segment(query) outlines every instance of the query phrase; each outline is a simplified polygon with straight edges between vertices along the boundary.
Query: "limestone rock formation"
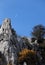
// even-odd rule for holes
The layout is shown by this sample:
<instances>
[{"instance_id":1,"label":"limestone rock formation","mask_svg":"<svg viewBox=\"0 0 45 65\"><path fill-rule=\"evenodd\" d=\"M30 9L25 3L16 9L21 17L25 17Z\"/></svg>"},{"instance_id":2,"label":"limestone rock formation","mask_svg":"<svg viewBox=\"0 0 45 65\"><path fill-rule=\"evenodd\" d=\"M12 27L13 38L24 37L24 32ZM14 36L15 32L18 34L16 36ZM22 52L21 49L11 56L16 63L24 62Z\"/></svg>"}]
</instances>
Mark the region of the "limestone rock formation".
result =
<instances>
[{"instance_id":1,"label":"limestone rock formation","mask_svg":"<svg viewBox=\"0 0 45 65\"><path fill-rule=\"evenodd\" d=\"M1 27L0 28L0 50L1 54L3 54L6 59L5 58L7 65L12 64L13 65L17 65L17 61L18 53L22 48L25 48L23 47L27 45L24 44L23 46L23 43L20 38L20 41L18 41L16 33L12 27L11 26L11 20L8 18L7 18L3 20L3 23ZM20 43L22 44L19 44ZM6 64L5 63L5 65L6 65Z\"/></svg>"},{"instance_id":2,"label":"limestone rock formation","mask_svg":"<svg viewBox=\"0 0 45 65\"><path fill-rule=\"evenodd\" d=\"M44 62L45 58L45 51L44 53L45 49L45 46L43 50L38 44L37 41L33 42L31 42L31 39L26 37L22 37L17 35L15 30L12 28L11 24L11 20L9 18L5 18L3 21L2 25L0 27L0 65L21 65L19 64L18 63L18 58L19 52L20 52L25 49L34 50L37 52L37 56L40 58L39 61L39 63L38 61L36 65L45 65L45 60ZM45 44L45 43L44 42L44 44Z\"/></svg>"}]
</instances>

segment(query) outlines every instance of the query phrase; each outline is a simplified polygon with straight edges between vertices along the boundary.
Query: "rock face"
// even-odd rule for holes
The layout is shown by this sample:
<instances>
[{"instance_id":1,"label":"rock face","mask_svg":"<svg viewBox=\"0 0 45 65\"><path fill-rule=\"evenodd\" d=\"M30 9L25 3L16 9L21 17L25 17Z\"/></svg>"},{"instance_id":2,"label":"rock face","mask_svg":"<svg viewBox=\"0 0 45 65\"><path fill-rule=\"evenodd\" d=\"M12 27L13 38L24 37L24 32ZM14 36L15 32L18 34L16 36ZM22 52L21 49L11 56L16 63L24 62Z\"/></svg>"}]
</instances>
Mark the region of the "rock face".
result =
<instances>
[{"instance_id":1,"label":"rock face","mask_svg":"<svg viewBox=\"0 0 45 65\"><path fill-rule=\"evenodd\" d=\"M17 57L18 57L18 52L21 51L21 49L22 49L28 46L27 46L25 44L23 45L23 43L22 40L20 39L20 42L18 41L17 36L14 30L13 30L13 28L11 27L11 20L9 18L7 18L3 20L3 23L2 26L0 27L0 52L1 52L1 54L3 54L5 58L6 62L5 62L5 65L6 65L7 62L7 65L12 64L12 65L17 65ZM20 45L19 43L21 43ZM3 62L2 62L3 63ZM4 65L4 64L3 64Z\"/></svg>"},{"instance_id":2,"label":"rock face","mask_svg":"<svg viewBox=\"0 0 45 65\"><path fill-rule=\"evenodd\" d=\"M43 49L38 45L37 41L36 41L32 43L31 44L31 40L30 39L25 37L21 37L17 35L15 30L12 28L11 24L11 20L8 18L7 18L3 20L3 23L1 27L0 25L0 65L21 65L19 64L18 63L18 56L19 52L26 48L26 49L35 50L37 52L37 56L40 58L39 63L38 61L36 65L45 65L45 60L44 62L45 58L45 54L44 50L45 52L45 48Z\"/></svg>"}]
</instances>

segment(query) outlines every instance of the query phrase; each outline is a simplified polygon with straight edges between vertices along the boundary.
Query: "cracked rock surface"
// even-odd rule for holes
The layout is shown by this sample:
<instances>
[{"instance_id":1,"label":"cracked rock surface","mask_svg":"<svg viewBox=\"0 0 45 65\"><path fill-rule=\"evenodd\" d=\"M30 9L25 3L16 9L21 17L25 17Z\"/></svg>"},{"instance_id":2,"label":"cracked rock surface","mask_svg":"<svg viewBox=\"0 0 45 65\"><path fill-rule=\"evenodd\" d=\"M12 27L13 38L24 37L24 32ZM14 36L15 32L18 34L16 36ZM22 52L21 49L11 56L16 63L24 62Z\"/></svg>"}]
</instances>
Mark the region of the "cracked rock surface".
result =
<instances>
[{"instance_id":1,"label":"cracked rock surface","mask_svg":"<svg viewBox=\"0 0 45 65\"><path fill-rule=\"evenodd\" d=\"M22 37L17 35L15 30L12 28L11 24L11 20L9 18L5 18L3 21L2 25L0 27L0 65L10 65L8 64L13 65L21 65L19 64L18 63L18 56L19 52L26 48L26 49L35 50L37 52L37 56L40 58L38 63L37 61L36 64L37 65L45 65L45 48L41 48L38 44L37 41L36 41L32 43L30 38ZM25 62L24 65L26 64Z\"/></svg>"},{"instance_id":2,"label":"cracked rock surface","mask_svg":"<svg viewBox=\"0 0 45 65\"><path fill-rule=\"evenodd\" d=\"M21 45L24 47L22 44L23 44L22 41L20 45L19 42L18 42L16 33L12 27L11 26L11 20L8 18L7 18L3 20L3 23L1 27L0 28L0 52L3 56L4 54L5 59L5 63L4 61L5 65L6 65L7 62L7 64L11 63L13 65L17 65L18 52L20 51L21 47ZM2 65L1 63L0 65ZM19 48L19 46L20 46L20 47ZM0 60L0 62L1 62L1 61ZM3 63L3 62L2 61L2 63Z\"/></svg>"}]
</instances>

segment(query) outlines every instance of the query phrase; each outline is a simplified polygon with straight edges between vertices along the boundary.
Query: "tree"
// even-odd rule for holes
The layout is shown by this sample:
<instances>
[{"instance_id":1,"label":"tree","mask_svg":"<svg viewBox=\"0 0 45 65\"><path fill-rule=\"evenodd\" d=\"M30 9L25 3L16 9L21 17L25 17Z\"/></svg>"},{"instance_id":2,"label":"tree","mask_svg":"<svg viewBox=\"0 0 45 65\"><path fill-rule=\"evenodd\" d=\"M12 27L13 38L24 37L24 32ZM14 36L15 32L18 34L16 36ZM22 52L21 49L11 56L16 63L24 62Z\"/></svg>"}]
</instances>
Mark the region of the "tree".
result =
<instances>
[{"instance_id":1,"label":"tree","mask_svg":"<svg viewBox=\"0 0 45 65\"><path fill-rule=\"evenodd\" d=\"M28 63L26 64L29 65L35 65L36 61L37 63L39 59L36 54L36 51L27 49L24 49L20 52L19 53L18 62L22 65L23 65L24 62Z\"/></svg>"},{"instance_id":2,"label":"tree","mask_svg":"<svg viewBox=\"0 0 45 65\"><path fill-rule=\"evenodd\" d=\"M32 32L32 36L38 40L40 41L40 40L44 39L45 35L45 26L44 26L40 24L35 26L34 27Z\"/></svg>"},{"instance_id":3,"label":"tree","mask_svg":"<svg viewBox=\"0 0 45 65\"><path fill-rule=\"evenodd\" d=\"M27 48L31 50L32 48L32 46L29 41L27 37L23 36L25 37L22 37L22 39L26 45L27 46L29 47Z\"/></svg>"}]
</instances>

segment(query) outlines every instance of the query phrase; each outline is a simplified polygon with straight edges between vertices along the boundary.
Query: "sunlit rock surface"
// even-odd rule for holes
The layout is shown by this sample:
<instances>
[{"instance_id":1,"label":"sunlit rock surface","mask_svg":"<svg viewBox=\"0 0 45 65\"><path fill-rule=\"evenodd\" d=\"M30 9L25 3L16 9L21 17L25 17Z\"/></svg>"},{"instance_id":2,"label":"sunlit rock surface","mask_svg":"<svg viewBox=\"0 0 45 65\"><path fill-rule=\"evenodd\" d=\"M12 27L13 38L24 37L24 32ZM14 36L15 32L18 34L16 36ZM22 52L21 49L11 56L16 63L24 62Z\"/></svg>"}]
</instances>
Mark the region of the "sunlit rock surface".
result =
<instances>
[{"instance_id":1,"label":"sunlit rock surface","mask_svg":"<svg viewBox=\"0 0 45 65\"><path fill-rule=\"evenodd\" d=\"M2 25L0 27L0 65L20 65L18 62L18 56L19 52L26 48L26 49L35 50L37 52L37 56L40 58L36 65L45 65L45 51L44 53L45 50L45 46L44 48L40 47L38 43L37 44L37 40L36 40L33 42L31 42L31 39L26 37L22 37L17 35L15 30L12 28L11 24L11 20L9 18L5 18L3 21ZM23 64L26 65L26 62ZM45 42L44 43L45 45ZM42 45L41 44L41 46L42 46ZM44 46L44 45L43 44L43 46Z\"/></svg>"},{"instance_id":2,"label":"sunlit rock surface","mask_svg":"<svg viewBox=\"0 0 45 65\"><path fill-rule=\"evenodd\" d=\"M0 28L0 52L5 55L3 56L7 59L5 59L8 65L9 63L13 65L17 65L17 59L19 51L22 51L20 50L27 47L23 42L20 37L20 41L18 41L16 32L14 30L11 26L11 20L9 18L5 18L7 19L4 19L1 27Z\"/></svg>"}]
</instances>

